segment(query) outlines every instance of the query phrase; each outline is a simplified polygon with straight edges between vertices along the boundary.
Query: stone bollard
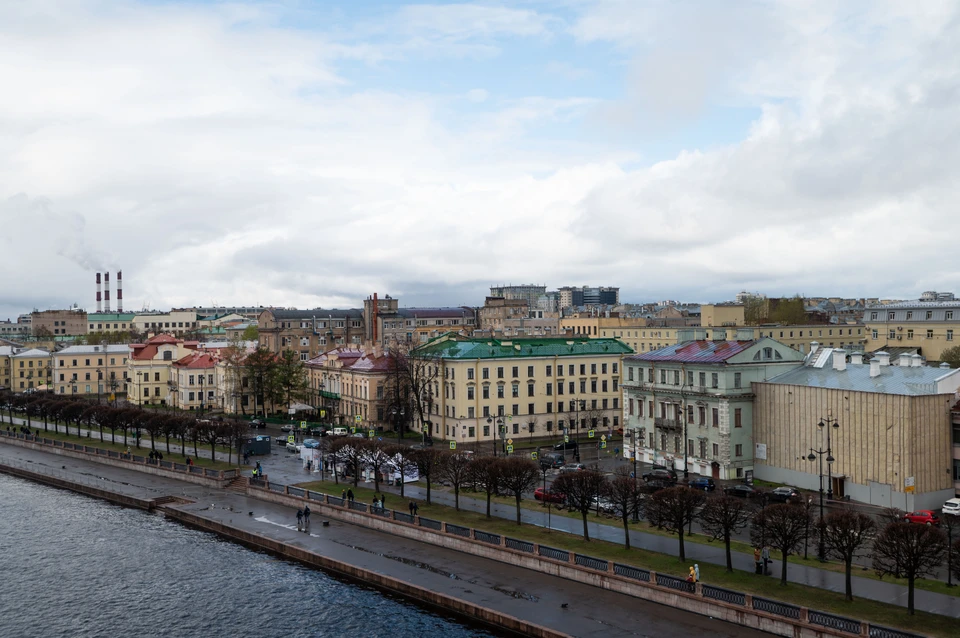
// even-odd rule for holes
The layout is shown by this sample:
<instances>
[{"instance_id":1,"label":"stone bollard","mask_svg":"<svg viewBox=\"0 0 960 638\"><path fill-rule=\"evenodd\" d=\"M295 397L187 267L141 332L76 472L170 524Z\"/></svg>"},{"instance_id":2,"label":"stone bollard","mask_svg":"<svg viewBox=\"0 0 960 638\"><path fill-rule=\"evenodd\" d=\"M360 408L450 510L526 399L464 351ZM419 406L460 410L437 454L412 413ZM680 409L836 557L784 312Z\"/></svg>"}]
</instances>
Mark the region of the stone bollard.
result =
<instances>
[{"instance_id":1,"label":"stone bollard","mask_svg":"<svg viewBox=\"0 0 960 638\"><path fill-rule=\"evenodd\" d=\"M703 596L702 589L702 583L699 581L695 583L695 587L694 592L698 597L702 597Z\"/></svg>"},{"instance_id":2,"label":"stone bollard","mask_svg":"<svg viewBox=\"0 0 960 638\"><path fill-rule=\"evenodd\" d=\"M572 565L576 565L576 556L575 552L569 550L568 555L568 562Z\"/></svg>"},{"instance_id":3,"label":"stone bollard","mask_svg":"<svg viewBox=\"0 0 960 638\"><path fill-rule=\"evenodd\" d=\"M750 594L745 594L744 597L744 606L749 609L753 609L753 596Z\"/></svg>"},{"instance_id":4,"label":"stone bollard","mask_svg":"<svg viewBox=\"0 0 960 638\"><path fill-rule=\"evenodd\" d=\"M657 585L656 572L655 572L651 570L649 573L649 584L653 585Z\"/></svg>"}]
</instances>

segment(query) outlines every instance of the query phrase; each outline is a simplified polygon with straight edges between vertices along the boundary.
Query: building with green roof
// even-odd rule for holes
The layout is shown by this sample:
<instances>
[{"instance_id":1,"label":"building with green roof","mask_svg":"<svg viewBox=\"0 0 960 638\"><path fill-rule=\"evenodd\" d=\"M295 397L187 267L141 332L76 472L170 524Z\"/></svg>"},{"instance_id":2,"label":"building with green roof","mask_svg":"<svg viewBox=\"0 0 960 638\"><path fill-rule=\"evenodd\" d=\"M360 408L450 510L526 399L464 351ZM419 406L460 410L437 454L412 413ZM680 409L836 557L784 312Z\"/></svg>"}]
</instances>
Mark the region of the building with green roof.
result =
<instances>
[{"instance_id":1,"label":"building with green roof","mask_svg":"<svg viewBox=\"0 0 960 638\"><path fill-rule=\"evenodd\" d=\"M609 438L622 424L621 372L622 358L634 351L618 339L560 338L547 337L506 339L464 337L449 333L425 344L413 351L430 379L425 385L433 392L427 396L430 419L422 426L433 438L476 447L486 443L504 454L512 442L516 444L536 439L580 439L580 453L594 459L602 435Z\"/></svg>"}]
</instances>

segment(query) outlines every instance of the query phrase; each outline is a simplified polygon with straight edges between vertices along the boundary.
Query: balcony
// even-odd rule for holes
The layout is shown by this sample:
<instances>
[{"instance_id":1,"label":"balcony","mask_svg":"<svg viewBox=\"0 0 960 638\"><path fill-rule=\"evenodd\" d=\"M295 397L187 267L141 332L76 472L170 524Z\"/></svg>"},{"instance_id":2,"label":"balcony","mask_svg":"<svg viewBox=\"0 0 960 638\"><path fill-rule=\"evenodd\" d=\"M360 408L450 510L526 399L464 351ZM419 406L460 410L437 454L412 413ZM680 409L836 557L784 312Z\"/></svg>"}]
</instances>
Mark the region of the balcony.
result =
<instances>
[{"instance_id":1,"label":"balcony","mask_svg":"<svg viewBox=\"0 0 960 638\"><path fill-rule=\"evenodd\" d=\"M678 430L682 429L682 424L680 420L660 417L655 417L654 422L655 428L662 430Z\"/></svg>"}]
</instances>

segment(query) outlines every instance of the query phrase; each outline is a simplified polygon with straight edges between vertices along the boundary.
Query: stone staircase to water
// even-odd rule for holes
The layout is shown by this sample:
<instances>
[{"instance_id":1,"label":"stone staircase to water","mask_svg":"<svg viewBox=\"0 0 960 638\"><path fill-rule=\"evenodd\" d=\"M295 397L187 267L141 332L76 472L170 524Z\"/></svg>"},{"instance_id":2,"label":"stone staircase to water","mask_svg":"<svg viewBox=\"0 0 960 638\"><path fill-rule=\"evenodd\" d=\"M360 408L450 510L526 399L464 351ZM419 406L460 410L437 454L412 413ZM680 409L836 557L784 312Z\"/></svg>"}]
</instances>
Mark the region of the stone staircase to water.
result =
<instances>
[{"instance_id":1,"label":"stone staircase to water","mask_svg":"<svg viewBox=\"0 0 960 638\"><path fill-rule=\"evenodd\" d=\"M248 482L247 477L239 476L236 477L227 484L224 489L233 492L241 494L246 494L246 490Z\"/></svg>"}]
</instances>

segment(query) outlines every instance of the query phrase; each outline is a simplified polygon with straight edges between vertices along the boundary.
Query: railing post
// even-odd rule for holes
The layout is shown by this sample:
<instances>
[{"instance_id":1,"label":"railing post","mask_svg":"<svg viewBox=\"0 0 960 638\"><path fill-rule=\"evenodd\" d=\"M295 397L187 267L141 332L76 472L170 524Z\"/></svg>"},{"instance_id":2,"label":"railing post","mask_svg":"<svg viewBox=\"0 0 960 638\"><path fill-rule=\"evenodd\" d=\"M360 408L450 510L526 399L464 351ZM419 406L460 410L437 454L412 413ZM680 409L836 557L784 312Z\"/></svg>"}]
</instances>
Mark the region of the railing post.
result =
<instances>
[{"instance_id":1,"label":"railing post","mask_svg":"<svg viewBox=\"0 0 960 638\"><path fill-rule=\"evenodd\" d=\"M703 596L702 589L702 583L698 581L698 582L695 583L695 588L694 592L698 597L702 597Z\"/></svg>"},{"instance_id":2,"label":"railing post","mask_svg":"<svg viewBox=\"0 0 960 638\"><path fill-rule=\"evenodd\" d=\"M652 585L657 585L656 572L651 570L649 573L649 584Z\"/></svg>"},{"instance_id":3,"label":"railing post","mask_svg":"<svg viewBox=\"0 0 960 638\"><path fill-rule=\"evenodd\" d=\"M615 573L614 572L614 562L612 561L607 561L607 572L611 574Z\"/></svg>"},{"instance_id":4,"label":"railing post","mask_svg":"<svg viewBox=\"0 0 960 638\"><path fill-rule=\"evenodd\" d=\"M476 540L475 534L475 530L474 528L470 528L469 530L469 534L468 538L471 540Z\"/></svg>"},{"instance_id":5,"label":"railing post","mask_svg":"<svg viewBox=\"0 0 960 638\"><path fill-rule=\"evenodd\" d=\"M446 533L446 522L441 522L441 527L440 531L443 533Z\"/></svg>"},{"instance_id":6,"label":"railing post","mask_svg":"<svg viewBox=\"0 0 960 638\"><path fill-rule=\"evenodd\" d=\"M805 607L801 607L799 610L799 621L805 624L809 623L809 609Z\"/></svg>"},{"instance_id":7,"label":"railing post","mask_svg":"<svg viewBox=\"0 0 960 638\"><path fill-rule=\"evenodd\" d=\"M744 594L744 606L749 609L753 610L753 596L750 594Z\"/></svg>"},{"instance_id":8,"label":"railing post","mask_svg":"<svg viewBox=\"0 0 960 638\"><path fill-rule=\"evenodd\" d=\"M576 553L573 551L569 551L568 554L568 562L572 565L576 565Z\"/></svg>"},{"instance_id":9,"label":"railing post","mask_svg":"<svg viewBox=\"0 0 960 638\"><path fill-rule=\"evenodd\" d=\"M540 556L539 551L539 543L534 543L533 546L533 554L536 556Z\"/></svg>"},{"instance_id":10,"label":"railing post","mask_svg":"<svg viewBox=\"0 0 960 638\"><path fill-rule=\"evenodd\" d=\"M502 547L506 547L506 538L507 538L505 534L501 534L500 537L500 546Z\"/></svg>"},{"instance_id":11,"label":"railing post","mask_svg":"<svg viewBox=\"0 0 960 638\"><path fill-rule=\"evenodd\" d=\"M224 478L224 472L225 471L221 470L219 472L219 477L222 481Z\"/></svg>"},{"instance_id":12,"label":"railing post","mask_svg":"<svg viewBox=\"0 0 960 638\"><path fill-rule=\"evenodd\" d=\"M284 487L284 491L282 492L286 495L289 495L289 490L288 492L289 486L285 485Z\"/></svg>"},{"instance_id":13,"label":"railing post","mask_svg":"<svg viewBox=\"0 0 960 638\"><path fill-rule=\"evenodd\" d=\"M861 621L861 631L860 635L866 638L870 635L870 624L865 621Z\"/></svg>"}]
</instances>

